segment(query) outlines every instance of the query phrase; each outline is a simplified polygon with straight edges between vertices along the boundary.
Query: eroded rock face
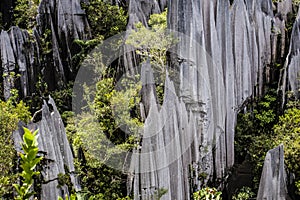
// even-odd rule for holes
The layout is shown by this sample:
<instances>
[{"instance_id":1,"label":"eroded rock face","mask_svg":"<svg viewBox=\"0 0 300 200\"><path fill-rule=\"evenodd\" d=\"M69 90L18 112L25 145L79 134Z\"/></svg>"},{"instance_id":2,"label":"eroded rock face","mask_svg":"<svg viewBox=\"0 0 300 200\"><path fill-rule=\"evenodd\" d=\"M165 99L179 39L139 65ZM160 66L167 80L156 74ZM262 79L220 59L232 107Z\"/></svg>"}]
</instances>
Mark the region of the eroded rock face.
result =
<instances>
[{"instance_id":1,"label":"eroded rock face","mask_svg":"<svg viewBox=\"0 0 300 200\"><path fill-rule=\"evenodd\" d=\"M2 31L0 36L1 46L1 55L2 71L4 76L3 81L4 97L7 99L10 95L10 90L20 84L20 91L23 97L25 97L35 92L35 82L37 81L38 71L40 71L38 66L39 62L36 56L36 52L38 52L38 45L34 42L30 42L31 40L28 32L17 27L12 27L8 32L3 30ZM20 74L20 82L16 82L17 78L17 74ZM15 75L10 76L11 73L14 73Z\"/></svg>"},{"instance_id":2,"label":"eroded rock face","mask_svg":"<svg viewBox=\"0 0 300 200\"><path fill-rule=\"evenodd\" d=\"M300 62L300 9L299 9L295 23L294 22L291 38L291 42L289 48L289 52L285 62L284 68L284 72L282 78L283 83L281 88L283 92L283 100L285 97L285 91L289 89L288 88L290 85L292 87L290 88L295 95L299 98L299 92L300 84L299 80ZM288 82L285 81L288 80Z\"/></svg>"},{"instance_id":3,"label":"eroded rock face","mask_svg":"<svg viewBox=\"0 0 300 200\"><path fill-rule=\"evenodd\" d=\"M257 197L257 200L264 200L262 199L269 200L275 199L282 200L286 200L290 199L288 195L287 188L287 179L285 170L284 165L284 150L283 145L281 145L269 151L268 151L265 158L263 169L260 181L259 189Z\"/></svg>"},{"instance_id":4,"label":"eroded rock face","mask_svg":"<svg viewBox=\"0 0 300 200\"><path fill-rule=\"evenodd\" d=\"M279 57L283 57L287 47L285 47L287 14L291 11L291 0L281 1L277 6L278 14L274 16L272 0L235 0L231 6L229 0L183 0L157 1L131 0L129 4L129 17L128 30L132 29L134 24L139 21L146 25L150 14L162 12L168 3L168 24L170 29L185 34L184 39L180 41L176 48L177 56L173 61L174 64L180 57L180 62L176 63L180 70L180 91L176 94L173 82L167 77L165 85L165 98L162 106L158 106L151 89L148 97L149 110L141 146L137 151L141 156L133 157L132 162L134 177L133 186L135 199L150 199L158 195L160 189L166 189L167 193L161 199L189 199L192 192L208 181L213 179L221 185L227 171L234 163L234 130L238 109L252 96L263 95L264 85L270 78L268 67ZM76 50L72 44L74 39L86 39L90 37L89 27L84 12L80 9L80 0L52 1L42 0L37 18L37 26L31 35L26 31L13 26L10 31L2 31L0 37L2 71L5 75L13 72L21 74L21 78L16 82L5 76L3 82L5 99L9 97L9 91L19 83L23 97L34 94L38 76L41 72L50 89L62 88L72 75L72 56ZM40 149L46 153L50 161L49 168L44 170L44 176L49 182L43 185L42 199L54 199L68 192L65 186L57 190L57 173L65 173L64 165L68 166L70 171L74 170L72 158L61 120L52 100L49 100L55 110L52 114L45 103L42 121L31 126L40 128ZM293 90L297 92L298 80L295 75L299 70L299 13L294 26L289 55L286 65L282 90L286 90L286 77L288 77ZM124 57L125 71L135 72L137 63L134 54L126 54ZM51 38L52 46L46 54L42 54L44 46L43 41L46 36ZM21 140L21 132L14 136L17 143ZM72 177L73 184L76 185L76 178Z\"/></svg>"},{"instance_id":5,"label":"eroded rock face","mask_svg":"<svg viewBox=\"0 0 300 200\"><path fill-rule=\"evenodd\" d=\"M13 72L21 75L21 81L9 81L10 77L6 76L3 81L4 95L6 99L9 97L9 91L15 86L12 84L18 84L21 91L22 97L26 97L35 93L35 84L38 80L38 76L41 75L47 83L50 90L58 89L62 89L68 81L73 79L75 74L72 65L72 58L78 51L73 42L76 39L86 40L91 37L89 27L85 13L81 8L79 0L71 1L54 1L42 0L38 8L37 23L32 35L26 31L14 26L8 31L2 31L0 36L1 46L1 56L2 70L3 74L9 74ZM45 44L50 40L51 44Z\"/></svg>"},{"instance_id":6,"label":"eroded rock face","mask_svg":"<svg viewBox=\"0 0 300 200\"><path fill-rule=\"evenodd\" d=\"M156 194L158 190L163 188L169 190L161 199L189 199L192 191L199 189L201 185L212 180L222 187L222 183L227 177L227 169L231 168L234 162L234 131L237 113L250 98L264 94L264 85L272 81L270 65L276 63L277 59L285 55L286 25L287 14L292 11L291 0L283 1L277 4L277 14L272 13L274 6L271 0L260 0L234 1L232 6L229 1L219 0L209 1L189 0L181 1L173 0L168 2L168 23L171 30L185 34L183 38L178 34L180 41L176 48L177 55L173 56L172 62L180 68L180 89L179 94L174 93L171 97L165 92L163 107L158 107L155 101L151 101L150 111L145 123L145 128L139 157L134 159L135 167L134 193L136 199L150 199ZM166 92L174 87L168 78L164 88ZM173 155L178 159L170 160ZM293 36L297 35L296 27ZM290 45L297 47L298 43ZM147 126L148 120L151 125Z\"/></svg>"},{"instance_id":7,"label":"eroded rock face","mask_svg":"<svg viewBox=\"0 0 300 200\"><path fill-rule=\"evenodd\" d=\"M42 166L42 172L43 182L41 185L41 199L56 199L60 196L64 198L66 194L69 196L68 186L64 185L58 188L58 174L70 174L71 181L76 191L80 191L80 186L77 178L75 175L75 170L73 160L73 155L71 150L70 145L67 139L66 133L63 122L54 102L52 98L50 97L48 104L45 101L42 110L42 119L40 122L28 125L28 128L32 130L39 130L38 135L38 143L39 151L44 158L46 166ZM18 151L22 151L21 147L23 131L22 127L17 131L15 131L13 135L15 146ZM50 111L49 105L52 107L53 111Z\"/></svg>"}]
</instances>

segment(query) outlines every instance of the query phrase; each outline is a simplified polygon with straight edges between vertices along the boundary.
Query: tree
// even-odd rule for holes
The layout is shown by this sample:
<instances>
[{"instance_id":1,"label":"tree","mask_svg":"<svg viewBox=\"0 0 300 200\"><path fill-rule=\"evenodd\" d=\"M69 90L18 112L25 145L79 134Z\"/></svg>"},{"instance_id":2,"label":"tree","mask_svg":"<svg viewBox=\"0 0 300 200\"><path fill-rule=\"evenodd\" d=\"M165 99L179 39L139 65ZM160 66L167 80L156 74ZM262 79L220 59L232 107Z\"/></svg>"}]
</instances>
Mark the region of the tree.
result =
<instances>
[{"instance_id":1,"label":"tree","mask_svg":"<svg viewBox=\"0 0 300 200\"><path fill-rule=\"evenodd\" d=\"M135 52L142 57L144 61L149 59L154 67L161 73L165 73L166 57L167 52L173 45L177 43L177 39L172 34L167 32L167 11L162 12L164 13L158 14L154 14L150 16L149 23L150 28L146 28L142 23L135 24L135 29L131 31L125 43L132 46L137 50Z\"/></svg>"},{"instance_id":2,"label":"tree","mask_svg":"<svg viewBox=\"0 0 300 200\"><path fill-rule=\"evenodd\" d=\"M105 39L126 30L127 19L127 15L123 8L118 6L111 5L108 3L102 0L92 0L88 2L90 3L83 3L82 6L83 8L86 12L89 23L91 27L93 37L96 38L100 36L104 36L104 40Z\"/></svg>"}]
</instances>

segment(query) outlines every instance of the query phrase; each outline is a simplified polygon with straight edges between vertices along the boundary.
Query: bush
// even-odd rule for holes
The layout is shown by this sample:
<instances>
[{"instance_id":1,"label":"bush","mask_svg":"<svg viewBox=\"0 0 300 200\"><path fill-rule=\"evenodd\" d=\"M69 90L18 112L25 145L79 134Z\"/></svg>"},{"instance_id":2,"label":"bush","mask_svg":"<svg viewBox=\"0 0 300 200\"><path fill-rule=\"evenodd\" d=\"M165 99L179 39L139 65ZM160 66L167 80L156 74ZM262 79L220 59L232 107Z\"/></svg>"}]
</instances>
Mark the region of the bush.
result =
<instances>
[{"instance_id":1,"label":"bush","mask_svg":"<svg viewBox=\"0 0 300 200\"><path fill-rule=\"evenodd\" d=\"M216 188L212 188L206 187L198 191L193 194L193 199L196 200L220 200L222 199L221 194L222 196L222 192L218 191Z\"/></svg>"},{"instance_id":2,"label":"bush","mask_svg":"<svg viewBox=\"0 0 300 200\"><path fill-rule=\"evenodd\" d=\"M300 162L299 164L300 158L300 110L296 108L291 108L287 110L285 114L279 118L279 123L274 126L274 130L276 145L279 145L281 142L284 146L284 148L285 162L286 166L289 171L295 174L295 179L296 183L299 183L300 179ZM296 184L296 185L298 189L297 193L300 194L300 189L299 184Z\"/></svg>"},{"instance_id":3,"label":"bush","mask_svg":"<svg viewBox=\"0 0 300 200\"><path fill-rule=\"evenodd\" d=\"M287 106L288 108L282 116L275 115L276 111L274 98L267 96L267 98L263 98L263 101L257 104L260 109L254 109L254 113L240 114L238 118L238 124L236 128L236 132L235 145L237 153L236 152L237 157L246 157L251 162L253 169L253 175L254 191L258 189L262 168L267 151L277 146L282 143L284 146L285 163L288 171L295 175L295 185L298 189L297 193L300 194L300 166L299 162L300 158L300 109L299 101L290 102Z\"/></svg>"},{"instance_id":4,"label":"bush","mask_svg":"<svg viewBox=\"0 0 300 200\"><path fill-rule=\"evenodd\" d=\"M12 132L17 129L17 125L20 120L26 122L30 121L30 113L27 106L21 101L18 104L17 99L17 91L13 90L14 95L6 102L0 100L0 170L1 168L0 175L0 197L6 196L7 197L11 197L13 189L12 185L16 180L17 176L14 170L16 154L13 144L12 136Z\"/></svg>"},{"instance_id":5,"label":"bush","mask_svg":"<svg viewBox=\"0 0 300 200\"><path fill-rule=\"evenodd\" d=\"M167 11L162 12L164 13L158 14L154 14L150 16L149 25L151 29L146 28L142 23L135 24L136 30L132 30L127 39L126 44L130 45L136 48L136 53L142 57L145 62L148 58L149 59L153 67L160 73L164 74L166 69L165 67L167 59L166 55L168 50L178 42L176 38L171 34L167 33L167 25L166 21L167 15Z\"/></svg>"},{"instance_id":6,"label":"bush","mask_svg":"<svg viewBox=\"0 0 300 200\"><path fill-rule=\"evenodd\" d=\"M20 165L23 171L22 172L20 176L22 177L22 185L14 184L14 186L16 190L18 195L15 199L16 200L29 200L31 196L35 194L35 192L31 190L34 180L34 176L38 175L41 173L39 171L35 171L35 169L37 165L43 158L44 157L38 157L37 155L38 151L37 134L38 130L32 132L26 128L24 128L23 142L22 147L24 154L20 153L19 154L21 158L21 165Z\"/></svg>"},{"instance_id":7,"label":"bush","mask_svg":"<svg viewBox=\"0 0 300 200\"><path fill-rule=\"evenodd\" d=\"M17 2L14 11L14 21L15 25L20 27L21 28L31 30L36 24L36 17L38 13L38 6L40 2L39 0L17 0Z\"/></svg>"},{"instance_id":8,"label":"bush","mask_svg":"<svg viewBox=\"0 0 300 200\"><path fill-rule=\"evenodd\" d=\"M273 126L278 122L277 97L276 99L277 92L271 89L265 96L260 99L257 99L248 106L252 112L242 113L238 114L237 123L235 134L235 157L238 162L241 163L246 159L246 160L250 161L253 171L253 184L254 182L253 192L258 190L261 173L266 153L270 149L274 148L274 140L275 136L273 132Z\"/></svg>"},{"instance_id":9,"label":"bush","mask_svg":"<svg viewBox=\"0 0 300 200\"><path fill-rule=\"evenodd\" d=\"M125 78L121 83L122 90L115 90L115 82L113 78L104 78L97 83L94 101L90 99L88 88L85 89L87 94L85 96L90 112L84 112L69 119L67 129L69 139L72 143L78 159L76 164L76 168L81 178L83 192L86 198L93 199L116 199L124 197L126 192L126 175L110 167L105 165L106 161L115 159L119 153L133 149L135 144L138 139L135 133L137 133L139 128L143 124L138 117L139 115L133 113L137 112L137 106L139 103L138 93L140 89L140 84ZM116 165L121 166L120 160L116 160ZM132 135L126 134L125 130L131 131Z\"/></svg>"},{"instance_id":10,"label":"bush","mask_svg":"<svg viewBox=\"0 0 300 200\"><path fill-rule=\"evenodd\" d=\"M127 20L127 15L125 11L124 11L122 7L110 5L110 4L102 0L90 0L89 3L83 3L82 6L83 8L86 12L89 23L91 27L93 37L96 38L100 36L104 36L104 39L117 34L121 32L126 30Z\"/></svg>"},{"instance_id":11,"label":"bush","mask_svg":"<svg viewBox=\"0 0 300 200\"><path fill-rule=\"evenodd\" d=\"M254 195L254 192L252 192L251 188L247 187L242 187L232 198L232 200L247 200L254 197L255 193Z\"/></svg>"}]
</instances>

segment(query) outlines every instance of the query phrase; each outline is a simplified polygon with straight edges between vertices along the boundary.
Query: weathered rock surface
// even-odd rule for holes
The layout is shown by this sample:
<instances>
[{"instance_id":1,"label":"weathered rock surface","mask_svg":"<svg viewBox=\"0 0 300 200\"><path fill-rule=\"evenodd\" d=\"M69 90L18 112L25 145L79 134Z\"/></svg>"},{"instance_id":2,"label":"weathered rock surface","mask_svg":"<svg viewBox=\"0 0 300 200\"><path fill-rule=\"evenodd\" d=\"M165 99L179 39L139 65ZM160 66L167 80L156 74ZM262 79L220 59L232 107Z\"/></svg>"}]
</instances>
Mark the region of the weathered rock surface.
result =
<instances>
[{"instance_id":1,"label":"weathered rock surface","mask_svg":"<svg viewBox=\"0 0 300 200\"><path fill-rule=\"evenodd\" d=\"M46 166L42 166L42 172L43 182L41 186L41 199L56 199L60 196L63 197L67 194L69 195L68 187L65 185L58 187L58 174L65 174L70 173L70 177L74 187L76 191L80 191L80 186L74 172L75 170L73 160L73 155L66 134L63 122L52 98L50 97L48 104L52 107L53 111L51 113L49 106L45 101L42 110L42 119L40 122L28 125L28 129L29 128L33 130L38 130L38 143L39 151L46 161ZM15 131L13 135L15 144L17 151L21 151L21 145L22 141L23 129L20 127L19 131Z\"/></svg>"},{"instance_id":2,"label":"weathered rock surface","mask_svg":"<svg viewBox=\"0 0 300 200\"><path fill-rule=\"evenodd\" d=\"M193 191L211 179L221 185L227 175L226 170L234 164L234 130L237 112L249 98L263 94L264 86L270 79L269 66L284 56L287 48L289 48L289 54L286 61L281 90L285 92L289 84L296 94L299 87L298 81L300 38L300 10L294 26L290 46L286 48L286 22L288 13L292 10L291 0L282 1L277 4L277 15L273 14L273 5L271 0L235 0L231 6L229 0L154 0L149 1L139 0L131 0L129 4L129 15L128 30L132 29L134 24L139 21L146 25L150 14L162 12L168 3L168 24L170 29L185 35L175 49L178 55L172 62L180 68L180 92L176 91L173 82L167 77L165 85L165 93L163 105L158 105L154 97L153 90L148 94L149 106L141 148L136 150L139 154L133 157L132 162L134 177L133 187L135 199L152 199L158 195L160 189L166 189L167 193L161 199L189 199ZM80 7L80 0L51 1L42 0L37 18L37 26L31 35L26 31L13 26L9 31L2 31L0 37L0 48L2 68L0 71L4 74L16 73L22 75L16 82L8 76L4 76L3 83L5 99L9 97L9 91L18 84L23 97L34 94L39 74L45 79L50 90L63 87L72 77L72 57L77 50L72 43L74 39L86 39L90 37L89 27L84 13ZM48 153L45 158L49 159L49 168L44 170L43 175L49 182L42 185L42 199L54 199L68 192L66 187L57 188L57 173L65 173L64 164L70 171L74 171L71 151L64 132L63 125L52 99L49 100L55 112L50 113L48 105L44 104L42 121L30 126L40 128L40 150ZM135 55L129 53L124 56L125 70L133 73L136 69L137 60ZM49 50L44 42L46 37L51 39L52 46ZM21 130L15 134L16 145L21 139ZM78 188L76 178L72 175L72 182ZM176 63L178 56L180 61Z\"/></svg>"},{"instance_id":3,"label":"weathered rock surface","mask_svg":"<svg viewBox=\"0 0 300 200\"><path fill-rule=\"evenodd\" d=\"M299 98L299 92L300 84L299 80L300 62L300 8L299 10L296 19L295 23L294 23L292 32L290 45L289 48L289 52L285 62L284 69L284 71L282 79L283 83L282 84L283 98L285 98L285 91L290 90Z\"/></svg>"},{"instance_id":4,"label":"weathered rock surface","mask_svg":"<svg viewBox=\"0 0 300 200\"><path fill-rule=\"evenodd\" d=\"M264 86L271 81L270 66L285 54L286 28L286 21L287 15L292 9L290 0L283 1L277 4L277 15L273 13L273 4L271 0L260 0L234 1L232 6L229 1L219 0L209 1L189 0L181 1L173 0L168 2L168 23L170 29L185 35L178 34L180 41L176 48L177 55L173 56L173 63L179 56L180 82L180 91L176 95L173 83L167 78L163 105L159 107L155 101L151 101L149 114L147 118L139 157L133 158L135 175L134 186L135 199L152 199L159 189L163 188L169 190L161 199L189 199L193 191L200 188L202 184L212 180L221 186L227 175L226 170L232 167L234 160L234 130L237 114L249 98L262 95L264 91ZM293 48L299 44L296 27L293 34L296 39L291 40ZM295 61L295 66L299 67L299 59Z\"/></svg>"},{"instance_id":5,"label":"weathered rock surface","mask_svg":"<svg viewBox=\"0 0 300 200\"><path fill-rule=\"evenodd\" d=\"M286 174L284 166L284 152L283 145L281 145L269 151L268 151L265 158L263 169L260 181L259 189L257 197L257 200L271 200L275 199L280 200L286 200L290 199L287 193L287 187Z\"/></svg>"},{"instance_id":6,"label":"weathered rock surface","mask_svg":"<svg viewBox=\"0 0 300 200\"><path fill-rule=\"evenodd\" d=\"M74 39L80 39L85 40L90 38L89 26L85 14L80 5L80 0L58 1L54 1L42 0L39 6L36 26L33 30L32 36L28 32L17 27L13 27L8 31L2 31L0 36L1 46L1 58L2 68L1 72L4 74L10 74L11 72L22 75L20 81L8 80L11 79L8 75L3 81L4 93L6 100L9 96L9 90L15 86L12 84L18 84L21 91L22 98L35 93L35 84L40 74L46 80L49 90L62 89L69 80L75 75L72 66L72 57L78 50L73 43ZM52 42L47 44L48 39Z\"/></svg>"}]
</instances>

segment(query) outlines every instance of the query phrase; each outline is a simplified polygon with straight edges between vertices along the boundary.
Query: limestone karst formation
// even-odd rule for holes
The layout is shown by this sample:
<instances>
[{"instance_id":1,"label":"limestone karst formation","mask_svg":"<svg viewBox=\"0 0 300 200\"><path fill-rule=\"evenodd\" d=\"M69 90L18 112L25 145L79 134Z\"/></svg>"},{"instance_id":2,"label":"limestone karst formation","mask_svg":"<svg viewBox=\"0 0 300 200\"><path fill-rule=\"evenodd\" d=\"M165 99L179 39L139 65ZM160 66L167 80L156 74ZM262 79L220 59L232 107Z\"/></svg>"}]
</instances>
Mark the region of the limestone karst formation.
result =
<instances>
[{"instance_id":1,"label":"limestone karst formation","mask_svg":"<svg viewBox=\"0 0 300 200\"><path fill-rule=\"evenodd\" d=\"M298 52L297 48L299 37L299 26L295 21L290 47L286 46L286 20L288 13L292 11L292 1L283 1L277 4L278 13L274 15L272 1L257 0L251 1L235 1L231 4L227 1L192 1L168 1L168 23L171 30L183 33L185 37L179 36L180 40L175 52L183 59L178 63L180 71L180 89L178 94L175 93L173 83L167 79L165 86L165 98L162 107L158 109L155 101L151 101L149 117L152 126L151 130L145 130L140 158L136 158L134 169L136 173L133 186L136 199L151 199L162 187L170 191L161 198L164 199L189 199L191 191L207 181L212 179L220 185L226 180L227 170L233 166L234 160L234 130L237 114L248 99L263 94L265 85L274 78L269 66L277 62L278 57L282 58L289 47L289 52L283 77L284 87L288 84L292 86L293 91L297 92ZM201 179L198 175L204 173L206 177ZM279 91L287 89L279 87ZM285 83L286 79L290 83ZM156 131L156 135L151 132Z\"/></svg>"},{"instance_id":2,"label":"limestone karst formation","mask_svg":"<svg viewBox=\"0 0 300 200\"><path fill-rule=\"evenodd\" d=\"M132 175L127 187L129 192L133 192L135 199L153 199L162 188L168 191L161 199L166 200L174 200L189 199L194 191L212 179L222 188L228 176L228 170L234 165L234 132L237 115L249 99L264 94L266 85L279 77L269 68L280 60L285 60L284 69L277 73L280 77L278 92L282 94L282 104L285 100L285 93L291 89L298 97L300 61L300 9L293 25L292 36L287 35L287 20L289 13L293 12L292 0L279 1L275 8L272 0L161 0L130 0L128 4L128 30L133 29L136 22L142 22L146 27L150 14L162 12L166 7L168 11L168 29L172 30L180 40L172 50L171 64L178 67L180 76L178 89L170 78L166 76L163 105L158 105L152 89L148 91L148 109L141 143L131 160L130 170ZM13 26L8 31L2 30L0 37L1 75L15 72L21 75L17 83L6 76L2 78L4 97L9 98L11 88L18 87L23 97L35 95L36 85L40 75L47 82L49 89L63 88L67 82L75 77L72 66L72 57L78 50L73 44L74 39L88 40L91 36L90 29L85 13L81 8L79 0L41 0L38 11L37 24L32 33ZM64 165L68 166L70 173L74 171L73 157L62 122L54 102L50 97L53 113L45 103L43 107L41 122L28 126L39 127L40 131L39 143L41 151L46 152L49 160L49 167L44 173L47 183L42 186L42 199L53 199L68 193L67 188L57 189L57 174L65 172ZM124 53L122 60L125 71L133 73L138 66L135 53ZM46 55L42 54L43 40L47 32L51 38L52 44L50 51ZM16 143L20 142L22 134L20 130L14 134ZM271 159L278 154L274 149L269 152L266 159ZM81 190L75 175L71 177L76 189ZM143 65L142 71L151 71L151 65L148 63ZM265 166L264 172L269 174L270 166ZM150 80L153 74L147 73L145 79ZM267 184L261 183L263 188ZM259 195L264 196L260 190Z\"/></svg>"}]
</instances>

